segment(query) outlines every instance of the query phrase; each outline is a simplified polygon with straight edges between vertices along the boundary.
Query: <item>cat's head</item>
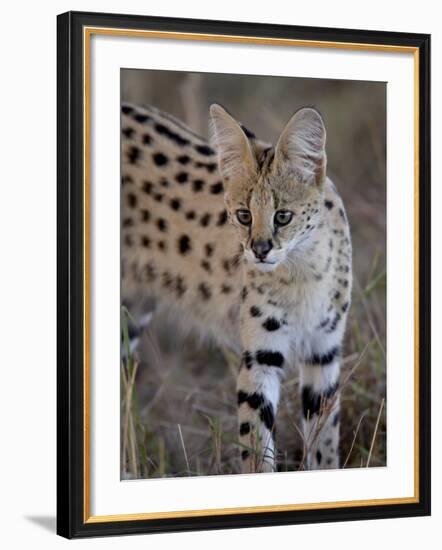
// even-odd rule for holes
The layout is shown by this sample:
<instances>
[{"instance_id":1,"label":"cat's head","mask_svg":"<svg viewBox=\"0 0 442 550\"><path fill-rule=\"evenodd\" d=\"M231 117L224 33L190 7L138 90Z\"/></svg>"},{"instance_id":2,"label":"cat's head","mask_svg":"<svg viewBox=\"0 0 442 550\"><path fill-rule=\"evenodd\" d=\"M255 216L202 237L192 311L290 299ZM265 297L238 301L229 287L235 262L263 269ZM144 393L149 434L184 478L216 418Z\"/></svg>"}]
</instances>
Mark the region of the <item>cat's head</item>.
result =
<instances>
[{"instance_id":1,"label":"cat's head","mask_svg":"<svg viewBox=\"0 0 442 550\"><path fill-rule=\"evenodd\" d=\"M262 271L270 271L285 261L290 252L310 239L321 220L324 182L326 177L325 128L320 114L312 108L304 108L295 113L285 127L274 148L259 141L219 105L213 104L210 109L212 128L212 140L217 151L219 170L224 182L225 198L230 220L237 229L247 261Z\"/></svg>"}]
</instances>

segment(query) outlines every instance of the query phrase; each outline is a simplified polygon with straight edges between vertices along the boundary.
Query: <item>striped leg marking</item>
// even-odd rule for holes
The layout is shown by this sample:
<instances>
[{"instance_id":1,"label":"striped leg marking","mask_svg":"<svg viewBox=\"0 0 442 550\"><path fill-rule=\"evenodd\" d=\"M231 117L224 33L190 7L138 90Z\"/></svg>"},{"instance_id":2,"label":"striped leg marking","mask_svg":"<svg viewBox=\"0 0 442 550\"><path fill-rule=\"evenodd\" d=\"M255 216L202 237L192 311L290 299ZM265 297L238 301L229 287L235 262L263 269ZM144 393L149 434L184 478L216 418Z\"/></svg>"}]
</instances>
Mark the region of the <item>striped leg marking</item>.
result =
<instances>
[{"instance_id":1,"label":"striped leg marking","mask_svg":"<svg viewBox=\"0 0 442 550\"><path fill-rule=\"evenodd\" d=\"M308 469L334 469L339 468L339 411L340 399L338 386L340 367L338 346L323 354L315 354L308 358L301 367L301 383L303 418L303 432L306 449L306 459L305 464Z\"/></svg>"},{"instance_id":2,"label":"striped leg marking","mask_svg":"<svg viewBox=\"0 0 442 550\"><path fill-rule=\"evenodd\" d=\"M265 350L258 350L254 352L244 352L242 366L238 378L237 388L239 431L239 439L241 450L242 473L246 473L274 471L276 462L275 437L275 418L280 395L281 370L285 359L280 352Z\"/></svg>"}]
</instances>

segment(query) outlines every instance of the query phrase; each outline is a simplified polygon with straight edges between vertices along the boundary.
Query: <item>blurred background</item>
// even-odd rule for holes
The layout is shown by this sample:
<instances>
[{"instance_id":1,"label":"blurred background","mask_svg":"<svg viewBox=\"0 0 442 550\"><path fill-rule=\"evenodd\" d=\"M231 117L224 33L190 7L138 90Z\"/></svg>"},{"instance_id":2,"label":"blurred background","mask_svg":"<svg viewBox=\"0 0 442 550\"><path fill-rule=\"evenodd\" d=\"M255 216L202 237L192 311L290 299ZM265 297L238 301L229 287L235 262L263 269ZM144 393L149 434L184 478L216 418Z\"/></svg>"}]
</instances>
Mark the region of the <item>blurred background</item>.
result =
<instances>
[{"instance_id":1,"label":"blurred background","mask_svg":"<svg viewBox=\"0 0 442 550\"><path fill-rule=\"evenodd\" d=\"M386 122L386 83L353 81L123 69L121 73L121 99L132 103L152 105L179 118L198 134L208 137L208 108L212 102L220 103L260 139L274 143L291 115L302 106L313 106L322 113L327 132L328 173L344 200L351 228L353 247L354 288L344 348L341 380L344 384L341 411L341 467L377 467L386 465ZM122 367L121 431L121 478L125 479L238 473L240 469L236 412L236 386L237 359L227 350L222 350L191 336L181 341L170 322L153 316L141 339L137 357L131 357ZM278 468L282 471L302 468L303 443L299 433L301 414L297 372L292 372L285 381L277 421Z\"/></svg>"}]
</instances>

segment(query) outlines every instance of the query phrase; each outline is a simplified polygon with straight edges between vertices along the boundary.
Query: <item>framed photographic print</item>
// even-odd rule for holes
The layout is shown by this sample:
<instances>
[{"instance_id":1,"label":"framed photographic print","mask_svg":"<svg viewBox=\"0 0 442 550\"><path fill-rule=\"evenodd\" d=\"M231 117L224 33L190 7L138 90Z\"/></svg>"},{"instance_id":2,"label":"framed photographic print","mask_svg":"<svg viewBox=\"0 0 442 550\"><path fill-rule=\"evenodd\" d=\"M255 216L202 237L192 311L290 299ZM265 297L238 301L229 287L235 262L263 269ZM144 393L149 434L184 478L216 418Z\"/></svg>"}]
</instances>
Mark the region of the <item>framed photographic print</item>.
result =
<instances>
[{"instance_id":1,"label":"framed photographic print","mask_svg":"<svg viewBox=\"0 0 442 550\"><path fill-rule=\"evenodd\" d=\"M58 533L67 538L426 515L430 514L430 43L429 35L72 12L58 16Z\"/></svg>"}]
</instances>

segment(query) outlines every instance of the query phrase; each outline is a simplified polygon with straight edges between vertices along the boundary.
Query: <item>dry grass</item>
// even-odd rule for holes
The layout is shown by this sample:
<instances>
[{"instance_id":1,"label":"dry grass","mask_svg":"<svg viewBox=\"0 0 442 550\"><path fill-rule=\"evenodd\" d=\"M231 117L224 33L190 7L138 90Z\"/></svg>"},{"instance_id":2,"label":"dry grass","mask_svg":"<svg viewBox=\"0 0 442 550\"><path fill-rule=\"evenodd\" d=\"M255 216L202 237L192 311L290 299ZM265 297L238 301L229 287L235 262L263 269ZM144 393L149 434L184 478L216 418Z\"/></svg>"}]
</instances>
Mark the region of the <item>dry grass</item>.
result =
<instances>
[{"instance_id":1,"label":"dry grass","mask_svg":"<svg viewBox=\"0 0 442 550\"><path fill-rule=\"evenodd\" d=\"M303 105L316 105L325 117L328 134L328 155L330 171L344 199L352 230L354 279L353 297L345 340L341 381L341 463L344 468L385 466L386 462L386 364L385 155L385 85L378 83L261 78L140 71L126 71L123 78L123 98L130 101L151 103L185 120L200 133L205 134L208 104L217 100L236 114L260 136L273 141L292 111ZM177 339L175 327L154 316L141 340L138 364L131 355L122 365L121 431L122 435L121 478L193 476L237 473L240 469L240 447L237 441L236 396L235 390L238 361L231 353L208 344L202 345L192 337ZM299 427L301 418L298 373L294 371L289 373L283 385L277 425L278 468L283 471L303 469L308 442L303 441ZM128 335L123 334L124 346Z\"/></svg>"}]
</instances>

